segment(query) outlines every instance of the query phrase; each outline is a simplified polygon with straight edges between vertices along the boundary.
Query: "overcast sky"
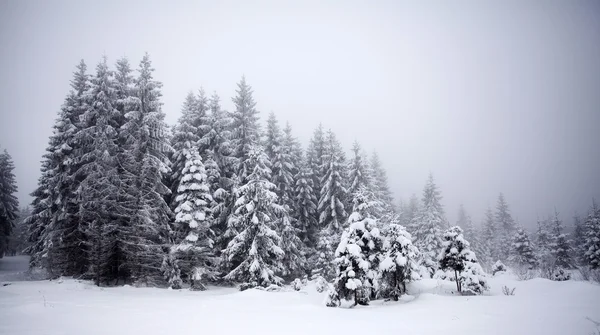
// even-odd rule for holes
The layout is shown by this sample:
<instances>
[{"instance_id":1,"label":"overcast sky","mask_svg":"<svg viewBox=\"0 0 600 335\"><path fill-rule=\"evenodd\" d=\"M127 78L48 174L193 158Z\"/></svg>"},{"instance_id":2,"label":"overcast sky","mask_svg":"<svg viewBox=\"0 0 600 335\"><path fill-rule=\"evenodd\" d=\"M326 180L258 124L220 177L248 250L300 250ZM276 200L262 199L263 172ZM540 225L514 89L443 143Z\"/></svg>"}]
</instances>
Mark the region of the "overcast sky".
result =
<instances>
[{"instance_id":1,"label":"overcast sky","mask_svg":"<svg viewBox=\"0 0 600 335\"><path fill-rule=\"evenodd\" d=\"M523 225L533 226L537 215L547 215L556 207L569 225L574 212L585 213L594 196L600 200L600 2L594 1L441 1L437 2L369 1L306 1L240 2L164 1L0 1L0 146L9 150L15 162L20 199L24 206L32 200L28 195L36 186L41 160L55 116L65 98L76 63L83 58L92 72L103 53L112 61L126 55L136 67L144 52L150 53L158 80L163 81L163 108L169 124L176 122L186 92L200 88L220 94L225 108L231 111L236 84L244 73L253 88L263 122L272 110L282 122L288 121L305 145L319 122L336 133L348 151L356 138L367 150L378 150L396 199L407 199L413 192L419 195L430 171L440 186L448 218L454 223L459 203L463 203L478 224L487 205L494 206L499 192L504 192L515 218Z\"/></svg>"}]
</instances>

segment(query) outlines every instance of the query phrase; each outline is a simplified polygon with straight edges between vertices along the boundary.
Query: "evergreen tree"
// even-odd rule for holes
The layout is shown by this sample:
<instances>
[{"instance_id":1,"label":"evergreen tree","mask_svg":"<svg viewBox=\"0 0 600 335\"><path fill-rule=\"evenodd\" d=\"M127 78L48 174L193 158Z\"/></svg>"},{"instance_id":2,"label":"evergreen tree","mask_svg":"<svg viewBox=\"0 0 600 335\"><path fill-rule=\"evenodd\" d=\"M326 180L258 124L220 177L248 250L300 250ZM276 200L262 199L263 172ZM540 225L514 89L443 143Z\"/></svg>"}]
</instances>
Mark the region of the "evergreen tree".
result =
<instances>
[{"instance_id":1,"label":"evergreen tree","mask_svg":"<svg viewBox=\"0 0 600 335\"><path fill-rule=\"evenodd\" d=\"M554 217L552 222L553 240L551 245L552 247L552 255L554 258L554 266L560 269L570 269L574 268L573 263L571 256L571 251L570 242L568 239L567 235L562 233L562 221L558 218L558 213L555 209Z\"/></svg>"},{"instance_id":2,"label":"evergreen tree","mask_svg":"<svg viewBox=\"0 0 600 335\"><path fill-rule=\"evenodd\" d=\"M307 261L303 251L305 246L299 236L299 229L295 228L292 224L290 216L288 214L287 206L284 205L285 211L279 214L279 218L276 223L277 231L281 239L280 247L284 253L281 263L282 266L281 273L284 277L291 278L302 275L307 267Z\"/></svg>"},{"instance_id":3,"label":"evergreen tree","mask_svg":"<svg viewBox=\"0 0 600 335\"><path fill-rule=\"evenodd\" d=\"M409 200L408 204L402 211L402 223L406 228L408 232L412 235L416 234L419 226L418 217L420 210L419 199L414 193Z\"/></svg>"},{"instance_id":4,"label":"evergreen tree","mask_svg":"<svg viewBox=\"0 0 600 335\"><path fill-rule=\"evenodd\" d=\"M535 246L536 256L540 269L546 273L550 273L554 265L553 262L554 262L553 257L551 252L552 246L552 238L548 228L548 224L547 220L541 220L537 219L536 241Z\"/></svg>"},{"instance_id":5,"label":"evergreen tree","mask_svg":"<svg viewBox=\"0 0 600 335\"><path fill-rule=\"evenodd\" d=\"M450 228L444 233L443 240L443 250L440 254L439 259L440 268L443 270L453 270L458 293L468 292L472 294L482 294L485 290L489 289L483 271L478 263L475 254L471 251L469 242L465 240L462 234L462 229L456 226Z\"/></svg>"},{"instance_id":6,"label":"evergreen tree","mask_svg":"<svg viewBox=\"0 0 600 335\"><path fill-rule=\"evenodd\" d=\"M174 200L177 205L175 209L175 228L178 237L173 251L177 256L179 269L184 271L184 277L191 279L196 268L201 268L206 278L213 279L216 260L213 256L214 234L212 227L214 223L211 213L211 205L213 201L207 181L207 176L201 157L195 148L190 150L185 166L182 171L180 184L177 190L177 194ZM202 283L195 281L193 284L203 287Z\"/></svg>"},{"instance_id":7,"label":"evergreen tree","mask_svg":"<svg viewBox=\"0 0 600 335\"><path fill-rule=\"evenodd\" d=\"M517 266L521 268L525 268L532 269L537 266L537 262L531 242L528 235L523 228L518 229L513 241L511 254L510 261Z\"/></svg>"},{"instance_id":8,"label":"evergreen tree","mask_svg":"<svg viewBox=\"0 0 600 335\"><path fill-rule=\"evenodd\" d=\"M344 201L347 195L347 191L344 186L343 155L341 148L333 132L330 130L327 135L327 144L325 153L324 164L326 167L324 176L320 183L322 185L321 194L318 205L319 223L322 227L327 227L334 231L340 231L343 227L341 226L347 214L344 207Z\"/></svg>"},{"instance_id":9,"label":"evergreen tree","mask_svg":"<svg viewBox=\"0 0 600 335\"><path fill-rule=\"evenodd\" d=\"M499 234L493 214L492 210L488 207L485 213L485 218L482 227L482 243L488 251L488 256L490 263L494 263L495 261L499 260Z\"/></svg>"},{"instance_id":10,"label":"evergreen tree","mask_svg":"<svg viewBox=\"0 0 600 335\"><path fill-rule=\"evenodd\" d=\"M120 114L113 104L117 101L113 73L109 70L106 57L96 66L96 75L92 78L90 89L88 93L89 107L82 117L83 121L80 130L76 135L76 139L82 146L80 163L75 176L81 180L77 192L79 200L78 224L57 225L53 228L60 234L60 244L54 255L67 259L67 265L63 274L81 274L87 270L89 275L93 277L97 285L114 277L112 263L113 251L120 252L119 248L115 246L118 232L120 228L118 224L120 218L116 213L121 213L118 196L120 185L120 178L118 168L118 133ZM87 259L81 257L78 262L70 262L70 258L80 255L82 245L86 246L83 253L87 253Z\"/></svg>"},{"instance_id":11,"label":"evergreen tree","mask_svg":"<svg viewBox=\"0 0 600 335\"><path fill-rule=\"evenodd\" d=\"M432 174L430 174L426 185L423 192L423 196L421 205L421 209L417 218L418 226L415 238L415 244L421 253L421 264L426 267L431 277L437 269L437 256L441 247L441 229L446 221L443 208L440 202L441 196L437 186L434 181Z\"/></svg>"},{"instance_id":12,"label":"evergreen tree","mask_svg":"<svg viewBox=\"0 0 600 335\"><path fill-rule=\"evenodd\" d=\"M315 214L317 207L316 205L317 201L313 187L313 180L309 168L305 166L301 169L296 177L296 199L295 212L297 221L297 225L299 228L299 235L304 243L310 246L314 246L317 241L318 228Z\"/></svg>"},{"instance_id":13,"label":"evergreen tree","mask_svg":"<svg viewBox=\"0 0 600 335\"><path fill-rule=\"evenodd\" d=\"M373 152L371 159L371 164L370 166L373 174L372 176L374 191L376 195L384 205L387 208L393 209L393 197L391 192L389 188L386 171L382 166L377 153Z\"/></svg>"},{"instance_id":14,"label":"evergreen tree","mask_svg":"<svg viewBox=\"0 0 600 335\"><path fill-rule=\"evenodd\" d=\"M516 226L514 220L513 220L508 208L508 205L502 193L500 193L498 199L495 216L495 220L496 226L498 230L499 241L503 241L498 244L499 248L499 259L506 261L510 254L510 243L505 243L506 241L510 241L516 230Z\"/></svg>"},{"instance_id":15,"label":"evergreen tree","mask_svg":"<svg viewBox=\"0 0 600 335\"><path fill-rule=\"evenodd\" d=\"M466 239L472 242L475 237L475 230L473 224L473 223L470 217L467 213L462 203L459 207L458 216L457 226L458 226L463 230L463 234Z\"/></svg>"},{"instance_id":16,"label":"evergreen tree","mask_svg":"<svg viewBox=\"0 0 600 335\"><path fill-rule=\"evenodd\" d=\"M283 214L284 210L277 202L277 196L274 192L275 187L270 181L270 170L267 164L267 157L260 148L252 148L248 154L247 161L243 164L252 171L247 177L245 183L235 190L237 199L234 211L229 223L239 232L229 243L223 253L232 270L224 278L228 280L237 280L245 283L244 287L267 286L280 283L281 279L275 275L281 268L280 260L284 254L280 246L280 237L274 229L277 216Z\"/></svg>"},{"instance_id":17,"label":"evergreen tree","mask_svg":"<svg viewBox=\"0 0 600 335\"><path fill-rule=\"evenodd\" d=\"M574 257L577 264L581 265L585 265L585 252L584 248L585 240L585 227L579 215L575 215L573 219L574 219L573 244L572 248L574 252Z\"/></svg>"},{"instance_id":18,"label":"evergreen tree","mask_svg":"<svg viewBox=\"0 0 600 335\"><path fill-rule=\"evenodd\" d=\"M395 224L390 224L383 247L383 258L379 267L382 272L383 287L384 297L389 297L396 302L400 296L406 292L406 283L420 279L418 263L417 262L419 251L412 243L412 237L401 225Z\"/></svg>"},{"instance_id":19,"label":"evergreen tree","mask_svg":"<svg viewBox=\"0 0 600 335\"><path fill-rule=\"evenodd\" d=\"M292 201L294 197L293 190L292 151L292 147L285 147L283 141L284 139L275 116L272 112L268 117L267 130L265 136L265 152L271 165L271 178L276 187L275 191L279 199L280 204L292 208Z\"/></svg>"},{"instance_id":20,"label":"evergreen tree","mask_svg":"<svg viewBox=\"0 0 600 335\"><path fill-rule=\"evenodd\" d=\"M54 256L54 252L61 241L60 227L68 226L73 228L66 242L71 238L80 239L79 220L76 215L79 209L77 197L75 192L81 179L74 177L78 164L78 157L81 151L81 145L75 139L79 126L81 117L88 108L87 93L90 84L86 66L83 59L77 66L71 81L71 89L63 104L53 127L53 133L49 139L49 143L42 161L41 176L38 181L38 188L33 192L32 213L25 221L29 228L29 240L32 244L27 251L31 256L30 265L36 267L43 267L49 270L51 275L58 275L67 274L62 271L66 265L65 260ZM82 263L83 253L68 253Z\"/></svg>"},{"instance_id":21,"label":"evergreen tree","mask_svg":"<svg viewBox=\"0 0 600 335\"><path fill-rule=\"evenodd\" d=\"M327 167L324 160L325 154L325 147L326 143L325 136L321 123L319 125L315 130L309 144L306 154L306 160L307 166L313 179L313 188L315 191L315 196L319 199L321 198L322 182L325 175L325 170ZM316 220L319 221L319 213L317 213Z\"/></svg>"},{"instance_id":22,"label":"evergreen tree","mask_svg":"<svg viewBox=\"0 0 600 335\"><path fill-rule=\"evenodd\" d=\"M343 233L335 253L334 263L337 267L334 288L339 298L347 300L353 300L355 304L367 304L371 296L379 265L378 257L381 252L382 243L377 220L370 215L370 211L375 203L374 197L363 189L355 194L353 212L348 219L348 226Z\"/></svg>"},{"instance_id":23,"label":"evergreen tree","mask_svg":"<svg viewBox=\"0 0 600 335\"><path fill-rule=\"evenodd\" d=\"M348 168L349 174L349 183L348 194L351 196L361 188L364 187L370 189L372 186L370 180L368 164L364 157L359 143L355 140L352 150L353 156Z\"/></svg>"},{"instance_id":24,"label":"evergreen tree","mask_svg":"<svg viewBox=\"0 0 600 335\"><path fill-rule=\"evenodd\" d=\"M588 264L592 269L596 269L600 268L600 208L594 200L592 205L585 221L585 227L584 248L585 252L584 255L587 266Z\"/></svg>"},{"instance_id":25,"label":"evergreen tree","mask_svg":"<svg viewBox=\"0 0 600 335\"><path fill-rule=\"evenodd\" d=\"M15 194L17 191L17 187L13 171L14 169L14 164L7 150L4 150L4 152L0 154L0 258L2 258L9 246L9 238L10 238L18 218L19 204Z\"/></svg>"},{"instance_id":26,"label":"evergreen tree","mask_svg":"<svg viewBox=\"0 0 600 335\"><path fill-rule=\"evenodd\" d=\"M252 172L252 168L246 165L252 160L248 159L251 148L259 143L260 137L259 117L259 113L255 108L256 104L252 95L253 92L251 88L246 82L244 76L238 84L237 96L232 99L236 108L231 114L232 121L231 126L232 131L231 136L231 140L233 155L238 161L236 165L236 173L241 183L244 184L248 175Z\"/></svg>"},{"instance_id":27,"label":"evergreen tree","mask_svg":"<svg viewBox=\"0 0 600 335\"><path fill-rule=\"evenodd\" d=\"M166 139L166 127L160 101L162 84L153 78L153 69L147 53L141 61L134 87L135 95L131 110L125 116L127 121L121 128L121 133L125 141L125 149L128 153L121 163L123 167L124 200L122 205L129 218L127 225L122 228L124 245L125 265L129 270L131 281L152 285L163 282L162 263L170 238L170 225L172 213L164 199L171 192L163 182L164 174L168 173L169 161L166 154L172 150Z\"/></svg>"}]
</instances>

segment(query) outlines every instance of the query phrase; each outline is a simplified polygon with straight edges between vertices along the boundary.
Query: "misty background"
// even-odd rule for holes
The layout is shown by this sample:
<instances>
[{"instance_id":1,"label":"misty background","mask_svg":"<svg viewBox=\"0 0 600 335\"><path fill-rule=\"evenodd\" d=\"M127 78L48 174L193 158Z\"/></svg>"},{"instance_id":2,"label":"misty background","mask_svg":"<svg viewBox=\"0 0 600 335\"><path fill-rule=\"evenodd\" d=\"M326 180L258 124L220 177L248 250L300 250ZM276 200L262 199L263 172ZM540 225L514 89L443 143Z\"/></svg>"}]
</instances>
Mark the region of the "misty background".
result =
<instances>
[{"instance_id":1,"label":"misty background","mask_svg":"<svg viewBox=\"0 0 600 335\"><path fill-rule=\"evenodd\" d=\"M448 220L455 223L459 204L463 203L477 225L488 205L494 207L499 192L504 192L514 218L522 225L533 228L537 215L544 216L557 209L568 226L574 213L585 214L594 196L600 200L600 3L595 1L453 2L332 2L306 1L293 4L274 2L126 1L0 1L0 9L0 147L8 149L14 160L21 206L28 204L40 173L40 163L55 118L67 92L74 67L83 57L91 72L104 53L113 62L126 55L135 69L145 51L149 52L156 71L155 78L163 82L163 109L170 126L177 120L186 93L200 88L220 94L224 108L231 111L236 85L243 74L253 89L263 125L272 110L281 122L289 121L304 147L318 123L334 131L348 152L355 139L367 150L379 152L397 203L415 193L420 197L428 174L433 173L442 194Z\"/></svg>"}]
</instances>

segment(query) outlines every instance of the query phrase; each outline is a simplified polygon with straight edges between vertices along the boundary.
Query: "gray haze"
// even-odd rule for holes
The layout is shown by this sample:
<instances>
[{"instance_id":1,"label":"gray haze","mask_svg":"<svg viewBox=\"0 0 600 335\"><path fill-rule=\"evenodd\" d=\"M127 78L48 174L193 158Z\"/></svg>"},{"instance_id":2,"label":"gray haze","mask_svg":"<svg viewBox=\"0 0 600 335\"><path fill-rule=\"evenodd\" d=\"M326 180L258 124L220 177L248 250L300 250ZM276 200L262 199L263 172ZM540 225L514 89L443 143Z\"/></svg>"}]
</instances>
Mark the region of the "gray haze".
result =
<instances>
[{"instance_id":1,"label":"gray haze","mask_svg":"<svg viewBox=\"0 0 600 335\"><path fill-rule=\"evenodd\" d=\"M28 195L36 186L41 160L55 116L68 90L72 72L80 59L85 59L91 73L103 53L112 61L126 55L136 67L144 52L150 52L157 78L163 82L164 108L170 125L176 122L185 93L203 86L208 93L219 92L226 109L230 110L236 85L243 73L253 88L263 122L270 111L275 112L281 122L289 121L305 145L318 123L333 129L348 151L356 138L367 150L377 149L384 164L396 199L406 199L413 193L420 195L428 173L432 172L440 186L447 215L453 223L459 203L463 203L478 224L487 205L494 206L499 191L504 192L514 215L522 225L532 226L537 216L552 212L555 205L567 223L575 212L584 213L594 197L600 199L600 3L594 1L484 2L378 2L370 6L365 2L266 2L36 1L0 0L0 146L9 150L14 159L21 203L26 204L32 200Z\"/></svg>"}]
</instances>

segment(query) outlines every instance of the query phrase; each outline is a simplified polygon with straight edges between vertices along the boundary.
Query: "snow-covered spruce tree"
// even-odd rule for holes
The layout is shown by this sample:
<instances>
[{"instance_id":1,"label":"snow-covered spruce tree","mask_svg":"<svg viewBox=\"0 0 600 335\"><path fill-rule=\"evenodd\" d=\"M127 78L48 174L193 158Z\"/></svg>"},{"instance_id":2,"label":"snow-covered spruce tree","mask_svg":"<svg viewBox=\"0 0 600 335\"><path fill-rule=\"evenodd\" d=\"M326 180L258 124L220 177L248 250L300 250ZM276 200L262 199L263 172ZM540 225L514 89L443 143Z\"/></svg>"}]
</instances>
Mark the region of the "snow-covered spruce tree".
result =
<instances>
[{"instance_id":1,"label":"snow-covered spruce tree","mask_svg":"<svg viewBox=\"0 0 600 335\"><path fill-rule=\"evenodd\" d=\"M343 167L344 159L342 149L333 132L329 130L327 136L324 161L325 173L321 181L322 188L320 193L321 195L318 203L319 223L321 227L326 228L330 227L334 231L339 231L343 229L342 224L345 219L347 214L344 207L344 201L347 196L347 191L344 185L344 174Z\"/></svg>"},{"instance_id":2,"label":"snow-covered spruce tree","mask_svg":"<svg viewBox=\"0 0 600 335\"><path fill-rule=\"evenodd\" d=\"M371 193L363 188L355 194L353 203L354 205L353 212L348 219L348 226L343 233L335 253L334 263L337 267L334 288L339 298L346 300L353 301L354 305L359 304L367 305L371 297L378 271L382 244L377 220L371 216L369 212L376 201Z\"/></svg>"},{"instance_id":3,"label":"snow-covered spruce tree","mask_svg":"<svg viewBox=\"0 0 600 335\"><path fill-rule=\"evenodd\" d=\"M283 130L283 148L287 151L290 156L291 162L291 170L294 177L294 186L295 184L295 177L300 171L300 169L304 161L303 156L303 151L301 145L297 139L293 136L292 131L291 125L286 121L286 125Z\"/></svg>"},{"instance_id":4,"label":"snow-covered spruce tree","mask_svg":"<svg viewBox=\"0 0 600 335\"><path fill-rule=\"evenodd\" d=\"M208 119L208 127L200 141L201 145L206 148L206 159L204 163L207 174L207 180L213 200L211 211L215 221L213 228L216 234L215 247L216 250L221 250L225 248L229 240L225 238L224 233L227 227L227 219L231 212L235 199L232 191L234 183L233 177L236 159L233 155L230 140L231 133L229 127L231 120L226 112L221 109L219 97L216 93L211 96L209 103L210 113Z\"/></svg>"},{"instance_id":5,"label":"snow-covered spruce tree","mask_svg":"<svg viewBox=\"0 0 600 335\"><path fill-rule=\"evenodd\" d=\"M296 177L296 187L295 191L296 195L295 208L295 212L297 223L299 230L299 235L304 243L313 248L317 242L318 232L319 231L315 214L317 207L316 205L317 201L313 187L313 181L312 176L308 167L304 165L298 173Z\"/></svg>"},{"instance_id":6,"label":"snow-covered spruce tree","mask_svg":"<svg viewBox=\"0 0 600 335\"><path fill-rule=\"evenodd\" d=\"M252 147L244 164L251 172L247 177L245 183L235 190L236 196L235 208L229 224L234 225L239 233L230 241L227 247L223 252L226 261L232 270L225 276L226 280L238 281L243 283L243 288L260 286L264 287L274 284L278 284L282 281L275 273L281 269L281 259L284 253L280 247L280 238L274 228L277 216L283 214L284 210L277 202L277 196L274 192L275 187L270 181L270 170L267 164L267 158L260 147Z\"/></svg>"},{"instance_id":7,"label":"snow-covered spruce tree","mask_svg":"<svg viewBox=\"0 0 600 335\"><path fill-rule=\"evenodd\" d=\"M294 197L293 190L292 151L290 147L284 147L283 139L283 135L279 127L278 122L274 114L270 113L267 124L265 139L265 152L271 165L271 181L276 187L275 191L278 196L280 204L292 208L292 201Z\"/></svg>"},{"instance_id":8,"label":"snow-covered spruce tree","mask_svg":"<svg viewBox=\"0 0 600 335\"><path fill-rule=\"evenodd\" d=\"M352 148L352 158L350 162L348 167L349 177L349 181L348 194L351 196L361 188L364 187L373 190L371 183L371 177L369 174L369 170L368 161L366 161L359 143L355 141Z\"/></svg>"},{"instance_id":9,"label":"snow-covered spruce tree","mask_svg":"<svg viewBox=\"0 0 600 335\"><path fill-rule=\"evenodd\" d=\"M532 269L537 266L537 262L531 242L528 235L524 229L520 228L517 232L513 240L512 248L510 257L510 261L516 266L523 269Z\"/></svg>"},{"instance_id":10,"label":"snow-covered spruce tree","mask_svg":"<svg viewBox=\"0 0 600 335\"><path fill-rule=\"evenodd\" d=\"M281 239L280 246L284 254L281 263L281 275L285 278L292 279L296 277L300 277L304 274L307 267L307 261L304 252L305 245L299 237L299 230L293 226L286 205L283 205L285 211L279 214L276 224L276 230Z\"/></svg>"},{"instance_id":11,"label":"snow-covered spruce tree","mask_svg":"<svg viewBox=\"0 0 600 335\"><path fill-rule=\"evenodd\" d=\"M78 209L78 204L75 194L79 180L72 178L77 166L77 152L80 147L75 138L81 116L87 108L87 92L89 88L89 78L86 65L82 60L78 65L71 81L71 89L63 104L53 127L53 133L50 137L48 146L42 162L41 173L37 189L33 192L32 213L25 221L29 228L29 240L32 244L27 251L31 256L30 265L34 267L43 267L49 270L51 275L56 276L66 274L67 263L82 263L85 254L66 252L78 260L67 261L65 257L54 257L54 252L59 246L53 242L61 241L61 234L54 227L67 225L74 228L68 239L62 239L68 245L71 239L79 240L78 220L76 216ZM85 266L75 266L80 269Z\"/></svg>"},{"instance_id":12,"label":"snow-covered spruce tree","mask_svg":"<svg viewBox=\"0 0 600 335\"><path fill-rule=\"evenodd\" d=\"M74 274L81 274L87 270L87 274L95 280L96 285L115 279L113 270L110 266L115 239L119 238L116 234L121 217L116 214L121 212L118 196L120 185L117 156L119 150L118 143L119 113L113 104L116 100L113 73L109 70L106 57L96 66L96 73L91 82L91 86L88 94L89 107L82 116L81 130L76 134L76 140L82 144L82 153L79 166L76 175L81 181L77 191L79 202L79 226L55 226L58 231L63 230L62 236L70 236L69 232L83 232L84 236L72 241L68 251L77 255L82 252L80 245L86 245L88 269L74 269Z\"/></svg>"},{"instance_id":13,"label":"snow-covered spruce tree","mask_svg":"<svg viewBox=\"0 0 600 335\"><path fill-rule=\"evenodd\" d=\"M415 236L415 244L421 253L421 264L428 270L430 277L434 274L438 267L437 257L441 248L441 239L442 233L441 229L446 221L443 208L441 204L441 195L434 181L432 174L430 174L427 183L424 188L422 201L420 211L417 217L418 225Z\"/></svg>"},{"instance_id":14,"label":"snow-covered spruce tree","mask_svg":"<svg viewBox=\"0 0 600 335\"><path fill-rule=\"evenodd\" d=\"M207 176L201 156L193 147L188 153L186 163L181 173L180 183L174 200L176 204L174 230L177 237L172 250L178 262L179 269L183 271L183 277L189 281L194 289L203 289L203 283L198 281L192 281L193 274L197 272L196 268L201 268L206 277L201 280L212 279L216 276L214 272L218 261L214 256L214 233L212 229L214 222L211 211L213 201L207 181Z\"/></svg>"},{"instance_id":15,"label":"snow-covered spruce tree","mask_svg":"<svg viewBox=\"0 0 600 335\"><path fill-rule=\"evenodd\" d=\"M535 255L540 269L545 276L549 277L554 266L554 259L551 252L552 246L552 237L549 230L549 225L548 220L543 220L537 219L537 226L535 242Z\"/></svg>"},{"instance_id":16,"label":"snow-covered spruce tree","mask_svg":"<svg viewBox=\"0 0 600 335\"><path fill-rule=\"evenodd\" d=\"M574 218L573 227L574 225L572 247L575 261L579 266L585 265L585 256L584 258L585 252L584 248L585 240L585 227L579 215L575 215Z\"/></svg>"},{"instance_id":17,"label":"snow-covered spruce tree","mask_svg":"<svg viewBox=\"0 0 600 335\"><path fill-rule=\"evenodd\" d=\"M463 231L463 235L467 240L472 241L474 237L475 233L473 223L470 216L467 213L462 203L459 207L458 215L458 219L456 225L460 227Z\"/></svg>"},{"instance_id":18,"label":"snow-covered spruce tree","mask_svg":"<svg viewBox=\"0 0 600 335\"><path fill-rule=\"evenodd\" d=\"M585 237L584 235L585 264L590 266L593 269L600 269L600 208L594 200L593 203L585 220Z\"/></svg>"},{"instance_id":19,"label":"snow-covered spruce tree","mask_svg":"<svg viewBox=\"0 0 600 335\"><path fill-rule=\"evenodd\" d=\"M320 123L313 133L313 134L306 152L306 163L311 175L313 179L313 188L315 191L315 195L319 200L321 197L322 183L325 173L325 169L326 167L324 163L325 153L325 136L322 125ZM319 221L319 213L316 213L316 220Z\"/></svg>"},{"instance_id":20,"label":"snow-covered spruce tree","mask_svg":"<svg viewBox=\"0 0 600 335\"><path fill-rule=\"evenodd\" d=\"M17 191L17 187L13 171L14 169L14 164L7 150L4 150L4 152L0 154L0 258L2 258L5 252L8 250L9 240L15 226L17 218L18 218L19 206L18 200L15 194Z\"/></svg>"},{"instance_id":21,"label":"snow-covered spruce tree","mask_svg":"<svg viewBox=\"0 0 600 335\"><path fill-rule=\"evenodd\" d=\"M170 156L171 166L172 172L169 177L170 189L173 195L176 193L180 183L181 175L188 157L192 150L198 150L198 142L200 139L198 128L200 124L200 118L204 116L200 112L198 97L192 92L188 92L181 109L181 114L176 124L172 129L173 134L171 138L171 147L174 149ZM176 206L174 203L174 197L171 202L172 207ZM206 108L203 109L204 114Z\"/></svg>"},{"instance_id":22,"label":"snow-covered spruce tree","mask_svg":"<svg viewBox=\"0 0 600 335\"><path fill-rule=\"evenodd\" d=\"M9 239L9 244L8 249L10 254L14 255L18 255L22 254L28 247L30 245L28 241L28 233L26 224L24 223L24 219L28 217L31 212L29 207L23 207L19 209L19 210L14 228Z\"/></svg>"},{"instance_id":23,"label":"snow-covered spruce tree","mask_svg":"<svg viewBox=\"0 0 600 335\"><path fill-rule=\"evenodd\" d=\"M412 238L402 225L394 224L390 224L384 243L382 260L379 266L382 273L382 287L381 292L384 297L397 301L400 296L406 292L406 283L420 279L418 263L418 257L419 251L412 243Z\"/></svg>"},{"instance_id":24,"label":"snow-covered spruce tree","mask_svg":"<svg viewBox=\"0 0 600 335\"><path fill-rule=\"evenodd\" d=\"M510 241L516 230L516 225L509 211L508 205L503 194L500 192L498 199L495 216L495 222L500 242L501 241ZM510 250L511 246L510 243L498 243L499 260L507 261L510 254Z\"/></svg>"},{"instance_id":25,"label":"snow-covered spruce tree","mask_svg":"<svg viewBox=\"0 0 600 335\"><path fill-rule=\"evenodd\" d=\"M490 256L489 245L483 236L484 234L484 227L480 227L475 229L474 235L474 239L472 240L471 247L477 256L479 264L485 269L490 269L493 262Z\"/></svg>"},{"instance_id":26,"label":"snow-covered spruce tree","mask_svg":"<svg viewBox=\"0 0 600 335\"><path fill-rule=\"evenodd\" d=\"M408 204L405 205L402 211L401 221L403 225L411 235L415 235L417 231L419 226L418 221L418 215L420 211L420 206L418 197L414 193L409 200Z\"/></svg>"},{"instance_id":27,"label":"snow-covered spruce tree","mask_svg":"<svg viewBox=\"0 0 600 335\"><path fill-rule=\"evenodd\" d=\"M393 197L388 184L387 176L386 172L381 163L377 152L373 152L371 159L370 166L373 174L372 177L372 182L374 191L377 197L384 204L384 208L393 209Z\"/></svg>"},{"instance_id":28,"label":"snow-covered spruce tree","mask_svg":"<svg viewBox=\"0 0 600 335\"><path fill-rule=\"evenodd\" d=\"M482 294L485 290L489 289L484 273L477 261L475 254L470 249L470 245L464 238L460 227L455 226L450 228L444 233L443 240L443 249L439 256L439 265L442 270L450 270L454 271L455 279L458 292L464 294L468 292L468 294Z\"/></svg>"},{"instance_id":29,"label":"snow-covered spruce tree","mask_svg":"<svg viewBox=\"0 0 600 335\"><path fill-rule=\"evenodd\" d=\"M551 248L552 254L554 258L554 267L565 270L574 268L574 263L571 256L571 251L570 242L566 234L562 234L562 221L559 217L556 209L552 223L552 234L553 232Z\"/></svg>"},{"instance_id":30,"label":"snow-covered spruce tree","mask_svg":"<svg viewBox=\"0 0 600 335\"><path fill-rule=\"evenodd\" d=\"M499 244L500 242L498 229L497 229L493 214L492 209L488 207L485 213L485 218L482 225L482 229L481 233L482 237L482 243L488 251L487 257L490 261L490 265L499 259Z\"/></svg>"},{"instance_id":31,"label":"snow-covered spruce tree","mask_svg":"<svg viewBox=\"0 0 600 335\"><path fill-rule=\"evenodd\" d=\"M260 139L259 112L255 109L256 104L252 95L252 88L246 83L244 76L238 84L237 95L232 99L236 108L230 115L232 120L231 125L231 143L233 152L233 156L237 158L236 168L235 172L242 184L245 184L247 176L252 172L252 167L246 165L252 161L248 159L252 148L259 144Z\"/></svg>"},{"instance_id":32,"label":"snow-covered spruce tree","mask_svg":"<svg viewBox=\"0 0 600 335\"><path fill-rule=\"evenodd\" d=\"M163 259L168 249L170 232L170 225L172 213L163 197L171 192L163 182L164 175L169 172L169 162L166 153L172 150L167 141L167 127L165 123L160 101L162 84L153 78L153 69L148 55L146 53L140 64L134 88L135 95L131 110L125 116L127 121L121 128L121 135L125 140L125 154L121 162L123 169L122 181L124 198L122 205L129 218L126 226L122 228L124 244L125 265L129 270L131 281L141 284L154 285L162 283L164 279L161 269Z\"/></svg>"}]
</instances>

